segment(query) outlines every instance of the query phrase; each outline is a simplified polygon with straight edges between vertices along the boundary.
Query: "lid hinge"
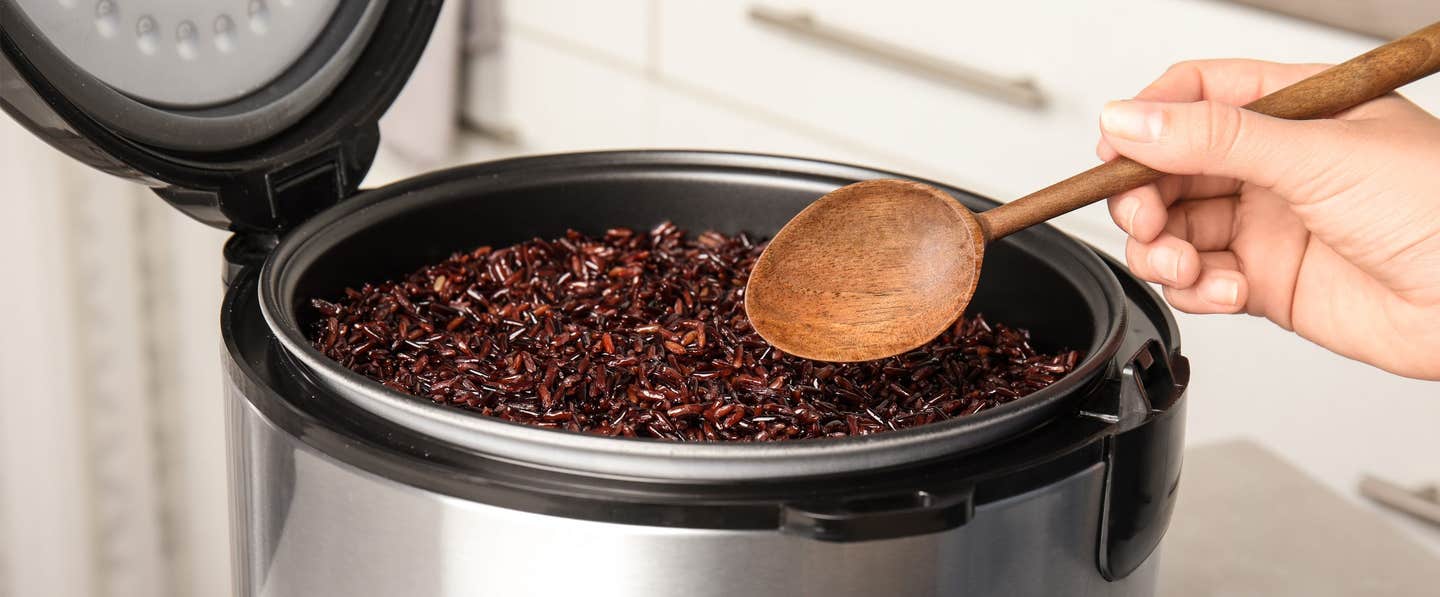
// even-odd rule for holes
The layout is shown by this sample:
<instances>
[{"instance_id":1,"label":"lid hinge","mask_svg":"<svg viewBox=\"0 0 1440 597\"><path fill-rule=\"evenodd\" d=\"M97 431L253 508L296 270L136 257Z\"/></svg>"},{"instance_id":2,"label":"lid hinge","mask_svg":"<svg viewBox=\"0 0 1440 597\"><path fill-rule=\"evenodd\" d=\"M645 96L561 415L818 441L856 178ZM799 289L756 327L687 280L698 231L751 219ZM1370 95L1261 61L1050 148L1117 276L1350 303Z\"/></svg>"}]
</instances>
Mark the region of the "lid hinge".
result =
<instances>
[{"instance_id":1,"label":"lid hinge","mask_svg":"<svg viewBox=\"0 0 1440 597\"><path fill-rule=\"evenodd\" d=\"M337 203L353 192L353 186L348 183L345 169L339 163L343 156L333 155L317 156L308 161L286 169L266 174L266 187L269 191L267 199L271 214L280 229L288 229L308 219L325 208Z\"/></svg>"},{"instance_id":2,"label":"lid hinge","mask_svg":"<svg viewBox=\"0 0 1440 597\"><path fill-rule=\"evenodd\" d=\"M355 167L353 157L347 150L349 144L336 144L302 161L262 173L257 173L245 184L238 185L237 190L248 195L242 203L246 207L265 209L269 213L251 215L257 219L231 218L236 222L270 222L270 231L286 231L307 220L322 210L335 204L354 193L366 168ZM222 192L221 201L222 210L236 204Z\"/></svg>"},{"instance_id":3,"label":"lid hinge","mask_svg":"<svg viewBox=\"0 0 1440 597\"><path fill-rule=\"evenodd\" d=\"M156 188L157 194L195 218L210 224L228 227L238 233L283 234L323 210L354 194L373 160L379 141L378 126L356 128L352 133L310 153L307 158L266 169L239 173L217 190L202 190L179 185Z\"/></svg>"}]
</instances>

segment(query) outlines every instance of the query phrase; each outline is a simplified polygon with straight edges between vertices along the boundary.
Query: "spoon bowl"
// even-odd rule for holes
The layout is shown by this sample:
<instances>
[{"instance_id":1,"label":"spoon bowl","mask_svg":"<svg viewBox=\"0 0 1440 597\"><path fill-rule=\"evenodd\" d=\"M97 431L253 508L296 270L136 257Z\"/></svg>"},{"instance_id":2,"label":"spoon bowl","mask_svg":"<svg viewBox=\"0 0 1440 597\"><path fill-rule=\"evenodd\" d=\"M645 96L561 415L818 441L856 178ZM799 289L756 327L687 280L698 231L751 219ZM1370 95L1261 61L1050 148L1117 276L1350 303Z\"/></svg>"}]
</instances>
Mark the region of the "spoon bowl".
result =
<instances>
[{"instance_id":1,"label":"spoon bowl","mask_svg":"<svg viewBox=\"0 0 1440 597\"><path fill-rule=\"evenodd\" d=\"M973 213L943 191L912 181L883 179L855 183L830 192L797 215L771 241L754 266L747 289L746 312L753 326L773 345L784 352L811 359L836 362L866 361L897 354L935 338L960 316L975 291L985 247L984 235Z\"/></svg>"}]
</instances>

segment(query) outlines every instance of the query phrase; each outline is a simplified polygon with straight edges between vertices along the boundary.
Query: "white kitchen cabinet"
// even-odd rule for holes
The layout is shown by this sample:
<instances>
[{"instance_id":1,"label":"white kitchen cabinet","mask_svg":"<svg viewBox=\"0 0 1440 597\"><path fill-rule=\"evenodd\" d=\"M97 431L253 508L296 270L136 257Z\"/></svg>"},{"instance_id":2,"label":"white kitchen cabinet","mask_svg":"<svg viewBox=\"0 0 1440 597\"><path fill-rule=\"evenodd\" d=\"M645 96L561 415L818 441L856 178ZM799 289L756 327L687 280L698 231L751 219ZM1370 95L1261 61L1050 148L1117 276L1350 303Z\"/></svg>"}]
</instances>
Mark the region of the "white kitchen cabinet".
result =
<instances>
[{"instance_id":1,"label":"white kitchen cabinet","mask_svg":"<svg viewBox=\"0 0 1440 597\"><path fill-rule=\"evenodd\" d=\"M787 154L869 164L865 152L819 141L692 96L670 86L649 79L640 72L590 60L566 48L556 47L523 34L505 36L502 51L506 75L502 91L507 117L506 127L515 133L514 153L536 153L623 148L717 149Z\"/></svg>"},{"instance_id":2,"label":"white kitchen cabinet","mask_svg":"<svg viewBox=\"0 0 1440 597\"><path fill-rule=\"evenodd\" d=\"M598 57L636 67L647 64L651 44L651 0L614 0L592 1L556 0L513 0L502 3L502 17L507 28L594 53Z\"/></svg>"}]
</instances>

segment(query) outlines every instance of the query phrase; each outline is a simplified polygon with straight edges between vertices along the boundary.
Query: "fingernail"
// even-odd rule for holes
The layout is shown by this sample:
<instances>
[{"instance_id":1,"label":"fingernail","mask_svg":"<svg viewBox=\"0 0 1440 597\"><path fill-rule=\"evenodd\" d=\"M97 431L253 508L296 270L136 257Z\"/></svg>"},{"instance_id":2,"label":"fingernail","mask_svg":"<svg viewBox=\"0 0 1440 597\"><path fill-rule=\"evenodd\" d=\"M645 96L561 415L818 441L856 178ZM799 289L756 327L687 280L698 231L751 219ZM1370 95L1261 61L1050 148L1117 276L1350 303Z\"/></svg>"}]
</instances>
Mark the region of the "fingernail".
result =
<instances>
[{"instance_id":1,"label":"fingernail","mask_svg":"<svg viewBox=\"0 0 1440 597\"><path fill-rule=\"evenodd\" d=\"M1228 277L1220 277L1208 280L1200 287L1199 292L1202 298L1212 303L1230 306L1236 306L1239 302L1239 287L1237 281Z\"/></svg>"},{"instance_id":2,"label":"fingernail","mask_svg":"<svg viewBox=\"0 0 1440 597\"><path fill-rule=\"evenodd\" d=\"M1179 255L1178 251L1171 247L1161 246L1151 250L1148 257L1148 262L1152 269L1165 281L1173 283L1178 281Z\"/></svg>"},{"instance_id":3,"label":"fingernail","mask_svg":"<svg viewBox=\"0 0 1440 597\"><path fill-rule=\"evenodd\" d=\"M1132 195L1121 198L1118 207L1118 211L1123 221L1123 228L1129 234L1134 235L1134 221L1140 205L1140 201L1138 197Z\"/></svg>"},{"instance_id":4,"label":"fingernail","mask_svg":"<svg viewBox=\"0 0 1440 597\"><path fill-rule=\"evenodd\" d=\"M1119 137L1139 142L1150 142L1159 138L1164 124L1163 113L1151 103L1130 101L1111 101L1102 109L1101 126L1106 132Z\"/></svg>"}]
</instances>

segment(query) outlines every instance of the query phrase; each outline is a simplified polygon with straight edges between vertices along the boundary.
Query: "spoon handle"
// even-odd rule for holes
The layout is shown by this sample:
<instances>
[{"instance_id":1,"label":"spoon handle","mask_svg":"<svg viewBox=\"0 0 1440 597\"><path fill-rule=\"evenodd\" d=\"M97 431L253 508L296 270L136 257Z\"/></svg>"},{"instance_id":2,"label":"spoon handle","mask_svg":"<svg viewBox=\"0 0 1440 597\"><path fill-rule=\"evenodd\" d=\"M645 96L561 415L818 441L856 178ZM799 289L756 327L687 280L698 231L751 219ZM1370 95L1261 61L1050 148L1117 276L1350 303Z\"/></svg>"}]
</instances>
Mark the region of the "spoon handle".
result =
<instances>
[{"instance_id":1,"label":"spoon handle","mask_svg":"<svg viewBox=\"0 0 1440 597\"><path fill-rule=\"evenodd\" d=\"M1440 71L1440 21L1249 103L1243 107L1262 114L1285 119L1309 119L1326 117L1388 93L1406 84ZM1004 205L976 214L987 241L992 241L1116 194L1153 182L1165 174L1124 157L1120 157Z\"/></svg>"}]
</instances>

